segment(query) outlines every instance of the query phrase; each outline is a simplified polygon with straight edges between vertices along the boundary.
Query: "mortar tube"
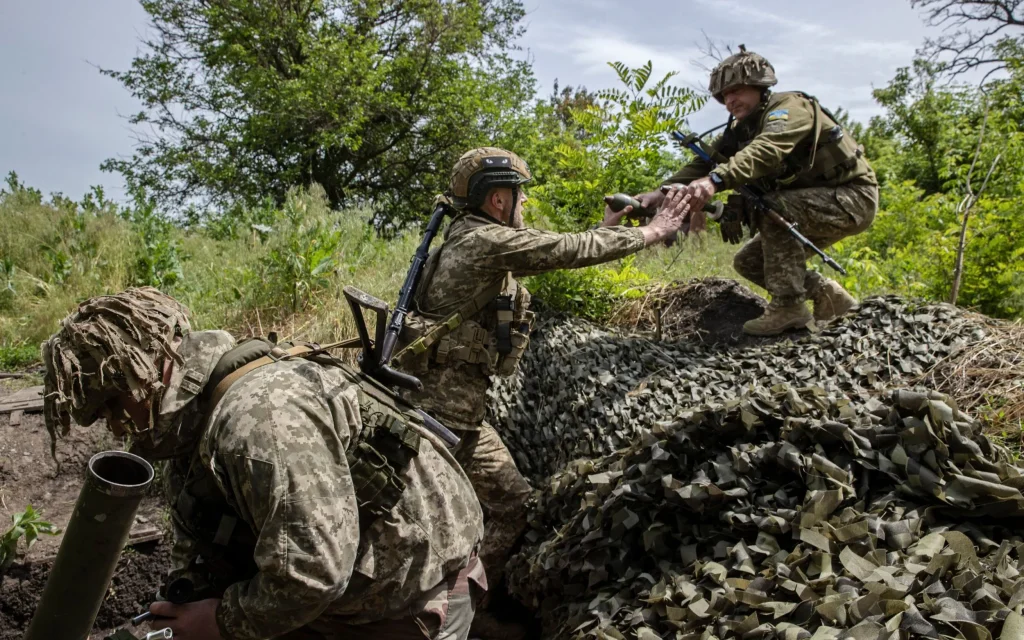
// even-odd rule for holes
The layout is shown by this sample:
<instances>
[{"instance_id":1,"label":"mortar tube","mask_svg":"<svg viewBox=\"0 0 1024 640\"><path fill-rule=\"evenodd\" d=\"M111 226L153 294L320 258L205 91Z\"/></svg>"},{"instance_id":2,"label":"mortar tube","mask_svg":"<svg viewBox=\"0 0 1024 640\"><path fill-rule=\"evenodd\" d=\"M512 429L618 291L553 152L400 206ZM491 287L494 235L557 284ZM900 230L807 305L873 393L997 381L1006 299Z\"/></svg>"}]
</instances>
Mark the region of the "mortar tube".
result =
<instances>
[{"instance_id":1,"label":"mortar tube","mask_svg":"<svg viewBox=\"0 0 1024 640\"><path fill-rule=\"evenodd\" d=\"M88 463L86 477L39 603L23 640L87 640L126 542L140 501L154 479L154 470L146 460L127 452L110 451L95 454Z\"/></svg>"}]
</instances>

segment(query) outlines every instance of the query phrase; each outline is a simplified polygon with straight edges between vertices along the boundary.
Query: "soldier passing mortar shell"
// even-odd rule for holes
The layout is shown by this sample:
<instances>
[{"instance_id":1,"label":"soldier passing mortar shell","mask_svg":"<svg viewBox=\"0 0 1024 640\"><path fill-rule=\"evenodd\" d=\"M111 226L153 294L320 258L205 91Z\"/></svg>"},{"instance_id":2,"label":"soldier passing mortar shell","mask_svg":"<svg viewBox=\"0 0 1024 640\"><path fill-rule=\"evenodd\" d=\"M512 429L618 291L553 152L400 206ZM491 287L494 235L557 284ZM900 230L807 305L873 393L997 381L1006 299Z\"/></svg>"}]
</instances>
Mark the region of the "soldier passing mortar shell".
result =
<instances>
[{"instance_id":1,"label":"soldier passing mortar shell","mask_svg":"<svg viewBox=\"0 0 1024 640\"><path fill-rule=\"evenodd\" d=\"M740 46L740 52L722 61L712 72L708 90L730 113L724 133L710 144L707 158L698 157L665 181L665 185L681 184L690 197L691 217L717 192L749 186L761 191L785 225L771 219L738 194L729 197L719 224L725 241L737 243L742 239L741 220L749 227L752 237L734 256L735 271L771 293L771 301L764 315L744 324L744 332L765 336L806 326L813 319L805 303L810 298L814 308L813 320L823 323L850 310L857 302L838 283L806 268L810 249L790 232L794 224L809 242L822 250L845 237L863 232L871 225L878 208L878 187L875 174L863 156L863 150L839 124L836 117L810 95L796 91L772 93L771 89L777 82L774 69L765 58ZM656 208L665 196L660 189L635 196L644 208Z\"/></svg>"}]
</instances>

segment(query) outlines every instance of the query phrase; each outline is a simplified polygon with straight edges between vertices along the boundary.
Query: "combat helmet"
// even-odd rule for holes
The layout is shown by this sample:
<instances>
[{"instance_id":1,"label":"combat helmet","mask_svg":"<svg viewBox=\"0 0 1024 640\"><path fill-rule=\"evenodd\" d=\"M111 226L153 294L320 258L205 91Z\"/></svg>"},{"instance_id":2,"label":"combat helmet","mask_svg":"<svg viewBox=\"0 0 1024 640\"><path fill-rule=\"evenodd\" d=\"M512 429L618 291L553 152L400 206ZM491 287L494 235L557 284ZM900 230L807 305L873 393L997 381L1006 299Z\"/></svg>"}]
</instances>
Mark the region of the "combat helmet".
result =
<instances>
[{"instance_id":1,"label":"combat helmet","mask_svg":"<svg viewBox=\"0 0 1024 640\"><path fill-rule=\"evenodd\" d=\"M709 90L717 101L724 104L723 92L733 86L747 85L766 89L778 83L773 66L763 57L756 53L747 51L743 44L739 45L740 52L730 56L721 62L712 70L709 85Z\"/></svg>"},{"instance_id":2,"label":"combat helmet","mask_svg":"<svg viewBox=\"0 0 1024 640\"><path fill-rule=\"evenodd\" d=\"M532 177L526 162L515 153L496 147L481 147L465 152L453 167L449 191L455 208L460 209L480 207L489 189L497 187L510 187L516 189L520 185L530 181Z\"/></svg>"}]
</instances>

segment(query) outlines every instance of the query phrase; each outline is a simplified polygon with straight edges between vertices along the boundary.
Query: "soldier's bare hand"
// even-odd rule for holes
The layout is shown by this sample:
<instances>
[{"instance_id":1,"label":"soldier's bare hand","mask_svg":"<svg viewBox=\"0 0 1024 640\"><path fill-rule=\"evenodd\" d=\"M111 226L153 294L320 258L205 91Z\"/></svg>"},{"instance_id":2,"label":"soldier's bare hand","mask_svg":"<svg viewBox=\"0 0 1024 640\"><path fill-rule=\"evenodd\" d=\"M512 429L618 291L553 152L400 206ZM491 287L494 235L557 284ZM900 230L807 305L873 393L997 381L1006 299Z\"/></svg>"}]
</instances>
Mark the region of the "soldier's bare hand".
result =
<instances>
[{"instance_id":1,"label":"soldier's bare hand","mask_svg":"<svg viewBox=\"0 0 1024 640\"><path fill-rule=\"evenodd\" d=\"M223 640L216 619L216 611L221 599L207 599L191 603L177 605L164 601L151 603L150 612L167 619L152 623L161 627L170 627L176 640Z\"/></svg>"},{"instance_id":2,"label":"soldier's bare hand","mask_svg":"<svg viewBox=\"0 0 1024 640\"><path fill-rule=\"evenodd\" d=\"M691 196L687 190L683 189L671 190L664 196L664 200L658 212L646 226L642 227L646 245L649 246L654 243L663 241L676 233L684 221L687 208Z\"/></svg>"},{"instance_id":3,"label":"soldier's bare hand","mask_svg":"<svg viewBox=\"0 0 1024 640\"><path fill-rule=\"evenodd\" d=\"M705 177L694 181L685 187L685 190L689 192L691 197L688 203L689 207L688 211L693 212L702 209L716 192L717 188L710 178Z\"/></svg>"},{"instance_id":4,"label":"soldier's bare hand","mask_svg":"<svg viewBox=\"0 0 1024 640\"><path fill-rule=\"evenodd\" d=\"M624 217L626 217L634 208L630 205L626 206L618 212L613 211L609 205L606 205L604 213L604 218L600 226L603 227L610 227L619 225Z\"/></svg>"},{"instance_id":5,"label":"soldier's bare hand","mask_svg":"<svg viewBox=\"0 0 1024 640\"><path fill-rule=\"evenodd\" d=\"M654 211L664 203L665 194L659 189L643 193L634 196L640 203L642 207L648 211Z\"/></svg>"}]
</instances>

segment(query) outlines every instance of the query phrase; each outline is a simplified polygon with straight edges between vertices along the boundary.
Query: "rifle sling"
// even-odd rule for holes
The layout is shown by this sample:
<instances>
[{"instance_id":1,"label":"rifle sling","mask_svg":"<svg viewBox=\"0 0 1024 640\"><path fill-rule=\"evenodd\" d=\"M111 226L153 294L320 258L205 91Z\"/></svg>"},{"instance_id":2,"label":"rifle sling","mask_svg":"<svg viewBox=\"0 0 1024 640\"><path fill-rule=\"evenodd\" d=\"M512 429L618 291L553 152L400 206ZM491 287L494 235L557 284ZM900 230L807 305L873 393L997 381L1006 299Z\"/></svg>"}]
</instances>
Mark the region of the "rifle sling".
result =
<instances>
[{"instance_id":1,"label":"rifle sling","mask_svg":"<svg viewBox=\"0 0 1024 640\"><path fill-rule=\"evenodd\" d=\"M464 321L473 317L482 310L504 290L511 279L510 271L504 278L482 292L451 314L436 324L422 336L401 349L394 357L394 361L401 363L403 357L410 353L418 355L424 353L446 335L458 328Z\"/></svg>"}]
</instances>

